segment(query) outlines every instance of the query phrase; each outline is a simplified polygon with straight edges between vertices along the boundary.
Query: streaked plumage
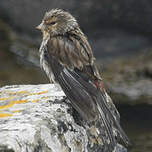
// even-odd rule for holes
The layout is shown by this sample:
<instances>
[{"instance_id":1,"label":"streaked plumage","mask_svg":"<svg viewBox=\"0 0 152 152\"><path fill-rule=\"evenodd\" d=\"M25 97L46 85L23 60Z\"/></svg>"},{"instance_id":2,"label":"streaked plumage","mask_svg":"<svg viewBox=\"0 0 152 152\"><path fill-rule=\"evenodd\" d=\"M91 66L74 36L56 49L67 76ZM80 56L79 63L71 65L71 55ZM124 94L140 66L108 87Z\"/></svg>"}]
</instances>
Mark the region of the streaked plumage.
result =
<instances>
[{"instance_id":1,"label":"streaked plumage","mask_svg":"<svg viewBox=\"0 0 152 152\"><path fill-rule=\"evenodd\" d=\"M107 94L103 86L102 79L94 63L95 58L94 57L90 46L86 37L81 30L76 20L72 15L65 11L58 9L54 9L46 13L42 22L38 27L38 28L42 30L43 36L43 40L40 49L40 63L47 75L51 81L59 83L61 87L71 102L71 104L88 124L99 119L101 119L102 124L104 127L107 140L103 141L104 143L109 145L109 152L113 150L117 143L117 138L121 138L126 145L129 145L129 140L122 129L119 122L120 116L111 99Z\"/></svg>"}]
</instances>

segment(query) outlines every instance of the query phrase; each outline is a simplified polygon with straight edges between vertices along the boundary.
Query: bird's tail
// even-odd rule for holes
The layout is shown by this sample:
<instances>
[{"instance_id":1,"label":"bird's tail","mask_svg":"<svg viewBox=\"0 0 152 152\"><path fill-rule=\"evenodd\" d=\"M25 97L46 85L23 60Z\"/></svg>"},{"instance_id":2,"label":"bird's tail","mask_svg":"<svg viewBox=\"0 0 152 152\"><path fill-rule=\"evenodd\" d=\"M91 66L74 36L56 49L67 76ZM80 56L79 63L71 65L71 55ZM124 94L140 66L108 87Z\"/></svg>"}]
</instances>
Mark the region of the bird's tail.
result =
<instances>
[{"instance_id":1,"label":"bird's tail","mask_svg":"<svg viewBox=\"0 0 152 152\"><path fill-rule=\"evenodd\" d=\"M111 143L116 144L115 138L120 138L127 147L132 145L129 139L125 133L120 125L120 117L119 113L116 108L111 99L106 92L104 88L103 83L102 84L99 82L101 85L102 86L98 85L98 87L95 82L97 89L96 91L93 91L92 87L87 84L84 83L82 84L86 89L89 93L96 97L97 106L100 113L101 119L103 122L105 126L106 129L107 127L107 132Z\"/></svg>"},{"instance_id":2,"label":"bird's tail","mask_svg":"<svg viewBox=\"0 0 152 152\"><path fill-rule=\"evenodd\" d=\"M99 105L99 106L101 109L101 111L105 111L104 112L106 119L110 120L109 123L113 129L113 131L117 139L119 136L120 140L121 138L122 140L126 146L130 146L131 144L130 140L129 139L125 133L120 125L120 117L118 112L114 105L111 101L108 101L108 99L109 99L107 94L101 90L98 91L97 99L98 97L97 101Z\"/></svg>"}]
</instances>

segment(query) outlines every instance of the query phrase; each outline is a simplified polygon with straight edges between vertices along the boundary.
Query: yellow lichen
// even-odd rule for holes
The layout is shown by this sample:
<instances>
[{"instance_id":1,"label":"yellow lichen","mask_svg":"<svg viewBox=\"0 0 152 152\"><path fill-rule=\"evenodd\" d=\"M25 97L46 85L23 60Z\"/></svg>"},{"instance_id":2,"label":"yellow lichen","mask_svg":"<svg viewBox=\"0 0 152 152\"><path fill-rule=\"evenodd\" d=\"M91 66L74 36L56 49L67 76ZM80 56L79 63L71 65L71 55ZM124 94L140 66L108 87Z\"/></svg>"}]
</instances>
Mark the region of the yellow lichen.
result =
<instances>
[{"instance_id":1,"label":"yellow lichen","mask_svg":"<svg viewBox=\"0 0 152 152\"><path fill-rule=\"evenodd\" d=\"M13 111L13 113L18 113L22 111L23 110L17 110Z\"/></svg>"},{"instance_id":2,"label":"yellow lichen","mask_svg":"<svg viewBox=\"0 0 152 152\"><path fill-rule=\"evenodd\" d=\"M8 105L4 105L0 106L0 109L4 109L9 108L15 105L16 104L20 104L28 102L28 100L15 100L17 101L12 101L7 104Z\"/></svg>"},{"instance_id":3,"label":"yellow lichen","mask_svg":"<svg viewBox=\"0 0 152 152\"><path fill-rule=\"evenodd\" d=\"M23 91L18 92L21 94L29 93L27 91L23 90Z\"/></svg>"},{"instance_id":4,"label":"yellow lichen","mask_svg":"<svg viewBox=\"0 0 152 152\"><path fill-rule=\"evenodd\" d=\"M31 93L28 95L38 95L47 93L49 91L43 91L41 92Z\"/></svg>"},{"instance_id":5,"label":"yellow lichen","mask_svg":"<svg viewBox=\"0 0 152 152\"><path fill-rule=\"evenodd\" d=\"M13 95L22 94L28 93L29 92L22 90L24 91L18 91L12 92L8 92L9 95Z\"/></svg>"},{"instance_id":6,"label":"yellow lichen","mask_svg":"<svg viewBox=\"0 0 152 152\"><path fill-rule=\"evenodd\" d=\"M50 97L42 97L42 99L48 99Z\"/></svg>"},{"instance_id":7,"label":"yellow lichen","mask_svg":"<svg viewBox=\"0 0 152 152\"><path fill-rule=\"evenodd\" d=\"M13 97L8 97L6 98L0 98L0 102L2 100L7 100L15 98Z\"/></svg>"},{"instance_id":8,"label":"yellow lichen","mask_svg":"<svg viewBox=\"0 0 152 152\"><path fill-rule=\"evenodd\" d=\"M40 99L36 99L31 102L35 103L39 101L39 100Z\"/></svg>"},{"instance_id":9,"label":"yellow lichen","mask_svg":"<svg viewBox=\"0 0 152 152\"><path fill-rule=\"evenodd\" d=\"M5 113L0 113L0 118L9 117L9 116L13 116L13 114Z\"/></svg>"}]
</instances>

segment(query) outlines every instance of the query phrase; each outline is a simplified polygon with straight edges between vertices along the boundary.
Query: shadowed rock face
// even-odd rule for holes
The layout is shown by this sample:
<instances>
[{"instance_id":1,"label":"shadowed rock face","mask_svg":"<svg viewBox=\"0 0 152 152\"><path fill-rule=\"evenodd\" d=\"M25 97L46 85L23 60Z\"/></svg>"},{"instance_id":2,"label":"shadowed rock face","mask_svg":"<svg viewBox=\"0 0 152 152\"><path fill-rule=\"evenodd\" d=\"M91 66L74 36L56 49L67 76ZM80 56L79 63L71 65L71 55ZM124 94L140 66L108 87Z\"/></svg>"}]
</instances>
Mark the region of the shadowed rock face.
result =
<instances>
[{"instance_id":1,"label":"shadowed rock face","mask_svg":"<svg viewBox=\"0 0 152 152\"><path fill-rule=\"evenodd\" d=\"M95 126L90 128L81 122L78 114L73 117L73 110L70 105L60 102L64 95L59 86L52 84L46 84L44 85L31 85L7 86L0 89L0 151L15 152L25 152L23 151L32 152L101 152L103 148L103 144L101 138L98 133L99 133L98 128ZM127 150L118 144L114 152L127 152Z\"/></svg>"}]
</instances>

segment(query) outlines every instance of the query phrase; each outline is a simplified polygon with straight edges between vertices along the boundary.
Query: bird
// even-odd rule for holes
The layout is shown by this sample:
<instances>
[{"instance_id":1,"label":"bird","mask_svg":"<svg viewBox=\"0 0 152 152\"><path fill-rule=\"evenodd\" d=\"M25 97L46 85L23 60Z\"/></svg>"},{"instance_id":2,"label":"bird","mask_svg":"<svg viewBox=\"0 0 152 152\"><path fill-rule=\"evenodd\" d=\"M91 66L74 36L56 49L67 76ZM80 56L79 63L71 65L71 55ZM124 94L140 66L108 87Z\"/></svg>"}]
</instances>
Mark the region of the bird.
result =
<instances>
[{"instance_id":1,"label":"bird","mask_svg":"<svg viewBox=\"0 0 152 152\"><path fill-rule=\"evenodd\" d=\"M105 130L105 138L103 138L103 142L108 148L107 152L112 152L116 146L118 142L118 138L122 140L126 147L130 145L130 141L120 125L120 116L112 100L109 95L108 95L104 86L103 80L95 63L95 58L93 54L92 49L88 41L87 37L82 31L76 19L68 12L62 9L56 8L46 12L43 18L41 23L35 28L41 30L43 38L39 49L40 57L40 64L46 73L51 82L59 84L62 89L69 100L72 106L79 114L85 122L90 123L95 122L99 119L101 119L102 125Z\"/></svg>"}]
</instances>

